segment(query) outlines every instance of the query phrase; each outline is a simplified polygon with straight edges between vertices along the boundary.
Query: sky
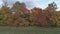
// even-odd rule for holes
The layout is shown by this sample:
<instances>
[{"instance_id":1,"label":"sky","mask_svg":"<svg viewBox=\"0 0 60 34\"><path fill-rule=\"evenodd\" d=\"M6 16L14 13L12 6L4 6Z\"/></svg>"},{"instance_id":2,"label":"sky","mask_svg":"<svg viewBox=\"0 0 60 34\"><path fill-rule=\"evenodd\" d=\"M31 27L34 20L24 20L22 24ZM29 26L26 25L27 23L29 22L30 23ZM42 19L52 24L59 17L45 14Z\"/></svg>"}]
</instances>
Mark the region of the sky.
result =
<instances>
[{"instance_id":1,"label":"sky","mask_svg":"<svg viewBox=\"0 0 60 34\"><path fill-rule=\"evenodd\" d=\"M36 7L40 8L45 9L48 5L49 4L53 2L55 2L57 4L58 8L57 10L60 10L60 0L0 0L0 8L2 6L4 2L7 2L8 4L8 6L12 6L16 1L25 2L25 3L28 9L29 8L30 9Z\"/></svg>"}]
</instances>

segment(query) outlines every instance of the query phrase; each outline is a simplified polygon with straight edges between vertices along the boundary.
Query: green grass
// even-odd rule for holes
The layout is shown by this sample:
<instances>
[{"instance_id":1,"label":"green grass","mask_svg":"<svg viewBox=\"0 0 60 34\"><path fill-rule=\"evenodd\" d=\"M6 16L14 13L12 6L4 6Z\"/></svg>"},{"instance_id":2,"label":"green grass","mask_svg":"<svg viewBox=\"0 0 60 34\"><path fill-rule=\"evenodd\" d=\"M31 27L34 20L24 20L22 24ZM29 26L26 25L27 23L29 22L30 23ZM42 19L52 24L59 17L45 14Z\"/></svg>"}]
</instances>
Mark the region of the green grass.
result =
<instances>
[{"instance_id":1,"label":"green grass","mask_svg":"<svg viewBox=\"0 0 60 34\"><path fill-rule=\"evenodd\" d=\"M38 27L40 28L36 27L6 27L8 26L2 27L0 25L0 34L60 34L60 28L50 28Z\"/></svg>"}]
</instances>

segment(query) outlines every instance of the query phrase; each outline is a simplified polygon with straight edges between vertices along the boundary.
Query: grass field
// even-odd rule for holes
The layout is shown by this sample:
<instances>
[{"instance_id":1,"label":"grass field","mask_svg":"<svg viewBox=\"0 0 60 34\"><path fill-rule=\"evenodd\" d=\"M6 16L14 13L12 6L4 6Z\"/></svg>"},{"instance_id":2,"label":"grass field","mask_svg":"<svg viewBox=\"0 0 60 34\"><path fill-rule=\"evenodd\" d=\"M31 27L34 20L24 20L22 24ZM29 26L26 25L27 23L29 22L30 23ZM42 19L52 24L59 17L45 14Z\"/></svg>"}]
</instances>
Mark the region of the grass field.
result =
<instances>
[{"instance_id":1,"label":"grass field","mask_svg":"<svg viewBox=\"0 0 60 34\"><path fill-rule=\"evenodd\" d=\"M36 27L9 27L5 26L5 27L0 26L0 34L60 34L60 28L50 28L38 27L40 28Z\"/></svg>"}]
</instances>

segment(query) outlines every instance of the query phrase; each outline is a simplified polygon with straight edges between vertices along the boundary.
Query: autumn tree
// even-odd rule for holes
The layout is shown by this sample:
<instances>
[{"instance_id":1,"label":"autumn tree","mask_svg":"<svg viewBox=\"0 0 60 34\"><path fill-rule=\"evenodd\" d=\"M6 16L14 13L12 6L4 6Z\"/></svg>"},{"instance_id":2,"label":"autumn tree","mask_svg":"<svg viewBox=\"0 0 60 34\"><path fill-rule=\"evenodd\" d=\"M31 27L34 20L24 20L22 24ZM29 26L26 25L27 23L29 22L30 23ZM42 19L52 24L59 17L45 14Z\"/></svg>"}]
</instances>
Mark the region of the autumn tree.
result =
<instances>
[{"instance_id":1,"label":"autumn tree","mask_svg":"<svg viewBox=\"0 0 60 34\"><path fill-rule=\"evenodd\" d=\"M0 10L0 25L6 25L6 22L5 22L9 14L8 13L9 9L6 4L2 6Z\"/></svg>"},{"instance_id":2,"label":"autumn tree","mask_svg":"<svg viewBox=\"0 0 60 34\"><path fill-rule=\"evenodd\" d=\"M7 21L6 21L8 25L16 26L21 25L28 25L30 23L27 21L28 17L28 11L29 11L26 7L25 3L23 2L21 3L17 1L14 5L13 3L13 6L9 11L10 16L8 17Z\"/></svg>"},{"instance_id":3,"label":"autumn tree","mask_svg":"<svg viewBox=\"0 0 60 34\"><path fill-rule=\"evenodd\" d=\"M56 11L57 7L57 6L54 2L50 4L49 4L47 8L45 9L48 14L48 16L51 16L47 19L49 19L50 25L51 27L51 25L56 26L60 26L58 24L59 22L57 18L58 18L57 15Z\"/></svg>"}]
</instances>

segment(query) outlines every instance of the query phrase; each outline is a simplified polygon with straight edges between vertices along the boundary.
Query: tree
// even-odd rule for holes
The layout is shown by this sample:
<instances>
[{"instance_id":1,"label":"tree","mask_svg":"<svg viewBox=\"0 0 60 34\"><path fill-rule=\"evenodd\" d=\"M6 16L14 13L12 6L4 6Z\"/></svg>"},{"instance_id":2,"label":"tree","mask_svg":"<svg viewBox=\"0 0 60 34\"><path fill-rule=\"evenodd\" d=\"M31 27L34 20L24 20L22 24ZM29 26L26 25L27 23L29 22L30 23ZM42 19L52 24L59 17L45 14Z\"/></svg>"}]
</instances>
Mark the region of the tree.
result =
<instances>
[{"instance_id":1,"label":"tree","mask_svg":"<svg viewBox=\"0 0 60 34\"><path fill-rule=\"evenodd\" d=\"M5 19L6 20L8 15L9 15L7 11L8 11L7 7L2 7L0 10L0 25L6 25Z\"/></svg>"},{"instance_id":2,"label":"tree","mask_svg":"<svg viewBox=\"0 0 60 34\"><path fill-rule=\"evenodd\" d=\"M55 9L57 9L57 6L55 2L52 3L47 5L50 7L51 7Z\"/></svg>"},{"instance_id":3,"label":"tree","mask_svg":"<svg viewBox=\"0 0 60 34\"><path fill-rule=\"evenodd\" d=\"M13 3L13 7L15 7L17 9L24 7L26 7L25 3L24 2L20 3L18 0L17 3L16 1L14 5Z\"/></svg>"},{"instance_id":4,"label":"tree","mask_svg":"<svg viewBox=\"0 0 60 34\"><path fill-rule=\"evenodd\" d=\"M56 23L59 23L58 18L56 15L57 15L56 11L57 7L55 3L54 2L50 4L49 5L46 9L45 9L48 14L50 17L48 18L49 20L50 25L49 23L50 27L51 25L55 26L59 25Z\"/></svg>"}]
</instances>

